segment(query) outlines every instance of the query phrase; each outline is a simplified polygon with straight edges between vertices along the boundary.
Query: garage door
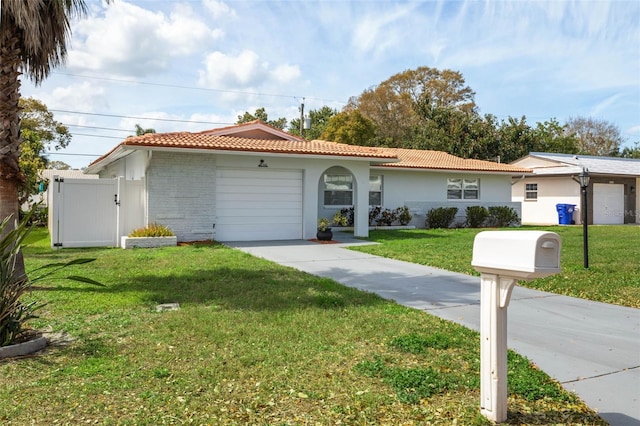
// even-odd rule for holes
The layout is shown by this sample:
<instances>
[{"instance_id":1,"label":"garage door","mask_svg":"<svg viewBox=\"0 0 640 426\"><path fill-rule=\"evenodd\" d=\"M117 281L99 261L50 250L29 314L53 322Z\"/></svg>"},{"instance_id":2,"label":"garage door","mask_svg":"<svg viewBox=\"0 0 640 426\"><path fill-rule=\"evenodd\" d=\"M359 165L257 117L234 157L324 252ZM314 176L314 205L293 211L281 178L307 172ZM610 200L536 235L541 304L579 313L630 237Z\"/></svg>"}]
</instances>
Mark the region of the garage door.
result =
<instances>
[{"instance_id":1,"label":"garage door","mask_svg":"<svg viewBox=\"0 0 640 426\"><path fill-rule=\"evenodd\" d=\"M219 168L216 173L216 214L215 238L219 241L245 241L302 239L302 171L262 169L229 169Z\"/></svg>"},{"instance_id":2,"label":"garage door","mask_svg":"<svg viewBox=\"0 0 640 426\"><path fill-rule=\"evenodd\" d=\"M593 224L624 224L624 184L599 184L595 183L593 189Z\"/></svg>"}]
</instances>

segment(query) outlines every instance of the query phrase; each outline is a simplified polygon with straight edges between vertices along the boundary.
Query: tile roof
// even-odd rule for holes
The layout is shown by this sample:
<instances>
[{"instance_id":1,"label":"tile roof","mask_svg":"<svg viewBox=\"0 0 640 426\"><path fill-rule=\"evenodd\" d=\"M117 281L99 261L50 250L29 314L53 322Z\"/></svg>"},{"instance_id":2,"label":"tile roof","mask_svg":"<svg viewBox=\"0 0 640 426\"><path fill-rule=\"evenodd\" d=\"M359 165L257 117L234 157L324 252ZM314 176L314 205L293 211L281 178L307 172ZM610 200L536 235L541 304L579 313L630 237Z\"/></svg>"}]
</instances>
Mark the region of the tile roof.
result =
<instances>
[{"instance_id":1,"label":"tile roof","mask_svg":"<svg viewBox=\"0 0 640 426\"><path fill-rule=\"evenodd\" d=\"M439 151L404 149L396 148L385 148L385 151L392 153L397 156L399 162L378 164L377 166L396 168L431 169L440 170L479 171L493 172L522 173L530 173L532 169L501 163L497 163L489 161L472 159L465 159L443 152Z\"/></svg>"},{"instance_id":2,"label":"tile roof","mask_svg":"<svg viewBox=\"0 0 640 426\"><path fill-rule=\"evenodd\" d=\"M98 164L111 157L112 161L129 148L158 148L193 149L218 151L327 156L347 157L365 159L370 159L378 167L495 172L510 173L531 173L530 169L512 165L479 160L463 159L443 152L433 151L358 146L320 140L307 141L289 134L256 121L242 125L196 133L185 132L163 133L151 133L126 139L108 153L96 160L89 166L92 171L99 168Z\"/></svg>"},{"instance_id":3,"label":"tile roof","mask_svg":"<svg viewBox=\"0 0 640 426\"><path fill-rule=\"evenodd\" d=\"M377 148L357 146L318 140L306 141L275 139L260 139L220 135L213 135L201 133L177 132L175 133L151 133L140 136L127 138L117 147L141 147L164 148L177 148L245 152L318 155L355 157L360 158L375 158L393 160L397 157L393 154ZM111 153L96 160L93 164L99 162Z\"/></svg>"}]
</instances>

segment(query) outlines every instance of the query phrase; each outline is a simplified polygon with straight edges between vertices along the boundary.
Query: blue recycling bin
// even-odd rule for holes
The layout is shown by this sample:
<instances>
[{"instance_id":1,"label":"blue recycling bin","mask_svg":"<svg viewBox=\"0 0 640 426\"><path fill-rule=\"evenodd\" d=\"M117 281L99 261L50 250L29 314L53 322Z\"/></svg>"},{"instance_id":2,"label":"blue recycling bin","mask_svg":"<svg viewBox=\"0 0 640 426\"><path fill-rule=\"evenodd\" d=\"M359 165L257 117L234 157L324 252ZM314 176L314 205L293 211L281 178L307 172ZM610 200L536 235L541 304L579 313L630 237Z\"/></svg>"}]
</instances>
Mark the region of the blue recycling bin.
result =
<instances>
[{"instance_id":1,"label":"blue recycling bin","mask_svg":"<svg viewBox=\"0 0 640 426\"><path fill-rule=\"evenodd\" d=\"M558 214L558 220L560 225L568 225L572 224L573 220L573 214L575 210L576 205L570 204L557 204L556 207Z\"/></svg>"}]
</instances>

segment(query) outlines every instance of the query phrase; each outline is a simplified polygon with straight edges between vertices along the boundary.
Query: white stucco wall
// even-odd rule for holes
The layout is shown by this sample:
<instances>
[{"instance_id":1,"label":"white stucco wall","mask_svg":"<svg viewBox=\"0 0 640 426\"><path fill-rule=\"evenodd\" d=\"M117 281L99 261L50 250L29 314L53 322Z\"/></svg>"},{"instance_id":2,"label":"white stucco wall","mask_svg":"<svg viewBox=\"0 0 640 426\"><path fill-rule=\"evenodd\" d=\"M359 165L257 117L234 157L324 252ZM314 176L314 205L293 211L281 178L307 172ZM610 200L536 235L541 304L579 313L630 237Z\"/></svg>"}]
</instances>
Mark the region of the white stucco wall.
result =
<instances>
[{"instance_id":1,"label":"white stucco wall","mask_svg":"<svg viewBox=\"0 0 640 426\"><path fill-rule=\"evenodd\" d=\"M394 170L378 168L372 169L371 174L381 174L383 178L383 207L392 209L406 205L410 207L413 217L411 224L423 228L427 213L431 208L444 207L458 207L456 222L464 222L466 207L471 206L510 206L520 214L520 203L514 203L511 198L511 176L480 173L464 173L417 170ZM448 178L461 178L480 179L480 195L478 200L447 200L447 182Z\"/></svg>"},{"instance_id":2,"label":"white stucco wall","mask_svg":"<svg viewBox=\"0 0 640 426\"><path fill-rule=\"evenodd\" d=\"M147 164L147 159L149 155L149 151L132 151L131 153L115 162L99 172L100 178L114 178L123 177L128 180L138 180L144 177Z\"/></svg>"},{"instance_id":3,"label":"white stucco wall","mask_svg":"<svg viewBox=\"0 0 640 426\"><path fill-rule=\"evenodd\" d=\"M557 225L558 221L557 204L572 204L576 205L576 209L574 213L573 218L577 224L581 223L581 208L580 185L568 177L528 177L522 180L518 180L512 187L512 200L522 203L522 220L523 224L541 225ZM525 200L525 183L538 183L538 200Z\"/></svg>"}]
</instances>

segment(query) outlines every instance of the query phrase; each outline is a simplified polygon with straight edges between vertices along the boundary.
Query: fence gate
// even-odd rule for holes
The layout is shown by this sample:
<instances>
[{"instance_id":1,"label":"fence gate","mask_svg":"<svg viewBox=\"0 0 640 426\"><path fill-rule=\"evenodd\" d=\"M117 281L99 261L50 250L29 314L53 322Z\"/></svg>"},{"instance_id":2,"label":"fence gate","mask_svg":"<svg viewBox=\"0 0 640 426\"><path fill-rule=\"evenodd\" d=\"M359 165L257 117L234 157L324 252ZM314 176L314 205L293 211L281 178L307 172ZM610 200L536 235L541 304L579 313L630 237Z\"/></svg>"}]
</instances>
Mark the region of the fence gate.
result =
<instances>
[{"instance_id":1,"label":"fence gate","mask_svg":"<svg viewBox=\"0 0 640 426\"><path fill-rule=\"evenodd\" d=\"M53 176L48 189L49 230L53 247L91 247L118 246L119 235L126 235L131 229L143 225L144 213L141 194L143 186L141 181L126 181L122 178L116 179L72 179Z\"/></svg>"}]
</instances>

